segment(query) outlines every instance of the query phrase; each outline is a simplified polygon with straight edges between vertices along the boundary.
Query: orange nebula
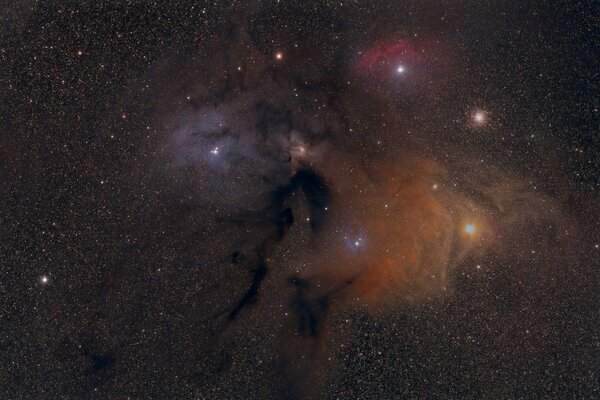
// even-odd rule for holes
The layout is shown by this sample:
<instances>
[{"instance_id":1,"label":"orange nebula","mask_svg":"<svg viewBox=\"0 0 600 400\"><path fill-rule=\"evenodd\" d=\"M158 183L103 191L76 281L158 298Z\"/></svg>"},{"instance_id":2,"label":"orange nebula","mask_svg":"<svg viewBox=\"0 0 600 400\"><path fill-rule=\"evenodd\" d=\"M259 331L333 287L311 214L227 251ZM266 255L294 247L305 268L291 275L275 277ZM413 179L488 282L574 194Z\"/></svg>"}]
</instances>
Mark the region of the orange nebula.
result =
<instances>
[{"instance_id":1,"label":"orange nebula","mask_svg":"<svg viewBox=\"0 0 600 400\"><path fill-rule=\"evenodd\" d=\"M362 298L373 304L392 299L412 300L445 292L449 272L473 243L464 239L460 233L465 230L463 221L466 217L473 218L473 213L468 206L469 200L457 193L432 188L432 182L436 182L443 178L444 172L438 165L419 159L411 159L401 163L386 162L363 171L354 171L351 175L341 173L331 181L336 183L334 201L344 202L333 208L340 210L335 227L351 225L359 227L366 239L364 247L358 252L353 252L341 245L325 266L327 280L331 282L347 282L344 292L350 298ZM484 216L476 216L483 221ZM332 230L331 237L337 233Z\"/></svg>"}]
</instances>

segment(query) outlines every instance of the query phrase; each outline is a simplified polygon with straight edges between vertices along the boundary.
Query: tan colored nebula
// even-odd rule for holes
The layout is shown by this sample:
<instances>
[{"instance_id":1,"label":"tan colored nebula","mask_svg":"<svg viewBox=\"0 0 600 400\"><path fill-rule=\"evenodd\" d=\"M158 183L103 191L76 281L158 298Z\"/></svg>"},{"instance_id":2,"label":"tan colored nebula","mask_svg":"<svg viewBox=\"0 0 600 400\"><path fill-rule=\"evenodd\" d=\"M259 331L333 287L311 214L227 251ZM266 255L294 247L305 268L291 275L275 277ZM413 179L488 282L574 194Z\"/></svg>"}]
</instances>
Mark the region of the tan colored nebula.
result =
<instances>
[{"instance_id":1,"label":"tan colored nebula","mask_svg":"<svg viewBox=\"0 0 600 400\"><path fill-rule=\"evenodd\" d=\"M483 167L476 169L468 165L454 165L452 173L439 164L423 156L390 157L367 163L333 150L329 157L320 159L315 168L327 181L331 190L328 224L319 234L315 248L311 248L307 265L312 266L299 277L305 286L295 285L294 310L289 329L296 341L293 347L286 341L286 350L294 360L309 360L293 364L293 372L305 382L312 382L304 398L317 398L335 358L331 351L347 334L330 316L345 308L365 308L375 314L383 314L401 309L409 303L427 302L453 292L452 278L464 268L476 270L479 260L515 260L531 254L525 236L531 234L531 226L548 222L560 232L565 224L555 201L531 190L527 183L510 173ZM549 280L553 277L550 271L544 271Z\"/></svg>"},{"instance_id":2,"label":"tan colored nebula","mask_svg":"<svg viewBox=\"0 0 600 400\"><path fill-rule=\"evenodd\" d=\"M375 305L390 299L413 300L446 292L449 272L469 251L477 250L489 242L490 231L487 214L444 182L446 172L434 163L414 157L407 158L402 161L382 161L369 168L345 168L343 163L332 162L332 168L327 170L333 184L334 196L332 208L338 210L333 216L334 222L327 234L332 242L339 241L333 256L327 257L327 261L316 268L326 271L322 278L325 286L338 287L345 297L364 299ZM356 232L361 238L345 244L342 238L347 232Z\"/></svg>"}]
</instances>

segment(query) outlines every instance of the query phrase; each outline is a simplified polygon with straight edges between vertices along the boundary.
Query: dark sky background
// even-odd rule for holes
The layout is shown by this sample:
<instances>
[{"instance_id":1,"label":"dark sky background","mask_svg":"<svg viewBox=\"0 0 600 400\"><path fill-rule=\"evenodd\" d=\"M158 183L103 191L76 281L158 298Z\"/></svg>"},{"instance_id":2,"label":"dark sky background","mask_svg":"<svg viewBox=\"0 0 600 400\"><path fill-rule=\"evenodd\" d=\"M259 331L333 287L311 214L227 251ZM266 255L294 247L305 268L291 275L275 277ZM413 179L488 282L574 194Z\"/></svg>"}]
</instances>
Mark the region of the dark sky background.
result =
<instances>
[{"instance_id":1,"label":"dark sky background","mask_svg":"<svg viewBox=\"0 0 600 400\"><path fill-rule=\"evenodd\" d=\"M600 398L600 262L599 5L593 2L283 1L256 2L8 1L0 11L0 398L13 399L470 399Z\"/></svg>"}]
</instances>

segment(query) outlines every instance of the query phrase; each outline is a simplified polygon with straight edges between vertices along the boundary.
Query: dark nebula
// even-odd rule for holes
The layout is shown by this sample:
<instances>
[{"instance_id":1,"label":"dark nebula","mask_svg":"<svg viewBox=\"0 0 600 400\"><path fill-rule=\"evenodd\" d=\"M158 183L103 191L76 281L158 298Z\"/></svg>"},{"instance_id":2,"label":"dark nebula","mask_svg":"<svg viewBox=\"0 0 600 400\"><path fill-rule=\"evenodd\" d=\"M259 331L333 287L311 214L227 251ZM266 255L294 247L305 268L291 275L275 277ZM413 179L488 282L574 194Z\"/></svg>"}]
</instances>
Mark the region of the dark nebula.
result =
<instances>
[{"instance_id":1,"label":"dark nebula","mask_svg":"<svg viewBox=\"0 0 600 400\"><path fill-rule=\"evenodd\" d=\"M0 398L13 399L591 399L600 397L600 179L598 7L582 2L419 2L389 1L339 2L282 0L254 2L55 2L9 1L0 12L0 256L3 278L0 287Z\"/></svg>"}]
</instances>

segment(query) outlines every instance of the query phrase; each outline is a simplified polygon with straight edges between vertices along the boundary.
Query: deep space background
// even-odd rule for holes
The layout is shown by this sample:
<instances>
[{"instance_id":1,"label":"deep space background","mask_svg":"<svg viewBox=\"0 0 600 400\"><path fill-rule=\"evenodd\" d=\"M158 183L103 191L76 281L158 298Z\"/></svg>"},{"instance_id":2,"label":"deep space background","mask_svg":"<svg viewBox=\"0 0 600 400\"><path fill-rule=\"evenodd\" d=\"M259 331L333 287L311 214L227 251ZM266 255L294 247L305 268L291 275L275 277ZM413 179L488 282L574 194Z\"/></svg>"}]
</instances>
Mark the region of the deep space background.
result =
<instances>
[{"instance_id":1,"label":"deep space background","mask_svg":"<svg viewBox=\"0 0 600 400\"><path fill-rule=\"evenodd\" d=\"M554 1L276 1L5 1L0 12L0 399L600 399L600 152L599 83L600 6L598 2Z\"/></svg>"}]
</instances>

